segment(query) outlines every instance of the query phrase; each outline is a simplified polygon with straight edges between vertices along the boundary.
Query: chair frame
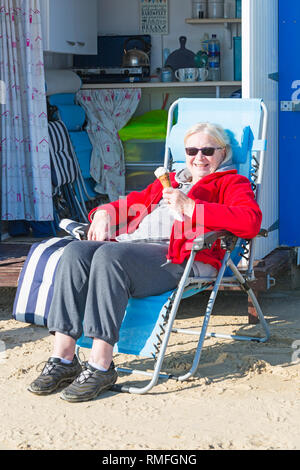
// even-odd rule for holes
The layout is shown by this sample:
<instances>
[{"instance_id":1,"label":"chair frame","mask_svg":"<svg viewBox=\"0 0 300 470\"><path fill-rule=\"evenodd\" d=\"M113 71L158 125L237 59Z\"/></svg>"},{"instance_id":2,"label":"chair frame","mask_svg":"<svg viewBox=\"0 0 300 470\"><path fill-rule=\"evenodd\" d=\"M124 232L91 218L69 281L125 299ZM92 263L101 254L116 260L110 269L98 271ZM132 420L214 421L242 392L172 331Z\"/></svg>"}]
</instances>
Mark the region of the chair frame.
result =
<instances>
[{"instance_id":1,"label":"chair frame","mask_svg":"<svg viewBox=\"0 0 300 470\"><path fill-rule=\"evenodd\" d=\"M118 372L131 374L135 373L152 377L146 386L114 385L111 390L139 394L143 394L151 390L157 383L159 379L174 379L178 381L185 381L194 375L198 367L205 338L211 337L241 341L246 341L262 343L266 342L270 336L269 328L257 299L249 283L255 279L253 267L255 246L255 239L246 241L249 246L248 269L243 275L231 259L232 250L243 241L227 231L220 232L209 232L193 241L191 253L178 286L171 296L170 301L163 328L164 334L157 356L153 372L149 372L127 368L117 367ZM207 332L210 319L218 292L221 286L226 287L238 287L248 294L256 311L264 336L258 336L226 334ZM160 373L171 333L182 333L199 336L198 342L190 370L182 375L176 375ZM203 319L201 330L178 329L173 327L182 297L190 289L200 289L200 291L212 285L212 288ZM197 278L189 276L197 252L205 248L209 248L219 238L226 251L220 270L215 278ZM257 151L260 155L257 160L252 153L252 158L255 158L254 172L251 176L254 182L252 182L258 204L260 198L260 186L262 181L265 152L263 145L261 150ZM262 142L266 140L268 112L265 104L261 101L262 115L260 134ZM177 105L178 100L171 105L169 112L167 132L168 137L172 126L174 111ZM166 145L164 166L170 168L169 150ZM231 269L233 276L223 276L227 267ZM262 229L258 236L267 237L267 231Z\"/></svg>"}]
</instances>

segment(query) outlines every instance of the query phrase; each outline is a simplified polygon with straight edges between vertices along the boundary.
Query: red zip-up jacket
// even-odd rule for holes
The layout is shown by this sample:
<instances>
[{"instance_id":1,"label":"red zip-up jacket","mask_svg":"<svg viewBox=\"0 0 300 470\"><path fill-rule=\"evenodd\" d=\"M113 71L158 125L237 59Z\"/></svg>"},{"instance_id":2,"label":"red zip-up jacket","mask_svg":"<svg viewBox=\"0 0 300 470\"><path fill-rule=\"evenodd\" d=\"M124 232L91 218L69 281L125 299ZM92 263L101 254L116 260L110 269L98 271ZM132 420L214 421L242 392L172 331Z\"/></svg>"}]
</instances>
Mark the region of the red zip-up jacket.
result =
<instances>
[{"instance_id":1,"label":"red zip-up jacket","mask_svg":"<svg viewBox=\"0 0 300 470\"><path fill-rule=\"evenodd\" d=\"M249 239L254 238L259 232L262 219L262 213L255 199L249 180L245 177L237 174L237 170L230 170L213 173L204 177L191 187L187 195L197 203L191 218L186 217L183 222L175 221L172 228L167 257L171 262L181 264L190 254L192 240L201 234L212 231L227 230L240 238ZM159 180L155 181L140 192L135 191L116 201L94 208L89 214L89 221L97 209L106 210L110 215L112 224L115 228L115 236L124 233L132 233L139 225L142 219L154 209L162 197L163 188ZM219 270L225 253L218 240L211 248L202 250L197 253L195 259L211 265ZM180 184L175 181L175 173L170 173L172 188L178 188Z\"/></svg>"}]
</instances>

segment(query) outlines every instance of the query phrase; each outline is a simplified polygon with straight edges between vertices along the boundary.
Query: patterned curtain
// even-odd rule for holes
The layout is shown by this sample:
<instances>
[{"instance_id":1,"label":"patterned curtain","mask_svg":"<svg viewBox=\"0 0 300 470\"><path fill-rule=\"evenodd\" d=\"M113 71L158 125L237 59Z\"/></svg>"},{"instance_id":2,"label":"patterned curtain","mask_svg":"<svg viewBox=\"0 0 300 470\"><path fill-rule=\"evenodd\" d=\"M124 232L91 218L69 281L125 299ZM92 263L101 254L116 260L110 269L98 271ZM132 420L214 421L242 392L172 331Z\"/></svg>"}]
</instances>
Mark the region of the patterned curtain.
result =
<instances>
[{"instance_id":1,"label":"patterned curtain","mask_svg":"<svg viewBox=\"0 0 300 470\"><path fill-rule=\"evenodd\" d=\"M124 151L118 132L129 121L136 109L141 97L141 88L135 89L111 89L89 90L80 90L77 94L77 101L86 111L88 124L86 129L93 147L90 166L90 173L92 177L97 183L94 188L98 193L107 194L110 200L116 200L121 195L125 195L125 172Z\"/></svg>"},{"instance_id":2,"label":"patterned curtain","mask_svg":"<svg viewBox=\"0 0 300 470\"><path fill-rule=\"evenodd\" d=\"M0 5L0 80L5 89L5 103L0 104L0 149L2 177L2 189L1 220L9 220L47 221L53 219L53 213L51 179L48 140L47 114L45 88L40 9L38 0L1 0Z\"/></svg>"}]
</instances>

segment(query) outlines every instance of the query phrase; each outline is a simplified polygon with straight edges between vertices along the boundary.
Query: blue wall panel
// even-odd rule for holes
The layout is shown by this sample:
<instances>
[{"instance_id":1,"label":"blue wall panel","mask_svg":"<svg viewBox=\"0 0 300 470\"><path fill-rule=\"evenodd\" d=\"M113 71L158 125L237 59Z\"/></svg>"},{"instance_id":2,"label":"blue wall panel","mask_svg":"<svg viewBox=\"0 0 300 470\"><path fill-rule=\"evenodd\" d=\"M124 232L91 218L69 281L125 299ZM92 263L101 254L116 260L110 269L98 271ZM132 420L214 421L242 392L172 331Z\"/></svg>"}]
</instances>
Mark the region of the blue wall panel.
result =
<instances>
[{"instance_id":1,"label":"blue wall panel","mask_svg":"<svg viewBox=\"0 0 300 470\"><path fill-rule=\"evenodd\" d=\"M282 111L281 106L282 101L300 100L300 0L279 0L279 104L280 108L279 115L279 225L279 238L280 244L290 246L300 246L300 112Z\"/></svg>"}]
</instances>

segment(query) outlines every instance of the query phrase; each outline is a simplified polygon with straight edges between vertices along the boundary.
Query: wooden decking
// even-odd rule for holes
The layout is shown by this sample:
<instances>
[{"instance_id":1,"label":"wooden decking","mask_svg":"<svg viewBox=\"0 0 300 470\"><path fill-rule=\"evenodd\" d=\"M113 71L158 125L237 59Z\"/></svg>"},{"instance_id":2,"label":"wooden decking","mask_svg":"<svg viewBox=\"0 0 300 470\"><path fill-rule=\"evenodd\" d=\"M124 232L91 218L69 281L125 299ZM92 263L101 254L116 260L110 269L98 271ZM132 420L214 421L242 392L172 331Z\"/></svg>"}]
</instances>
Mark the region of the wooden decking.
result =
<instances>
[{"instance_id":1,"label":"wooden decking","mask_svg":"<svg viewBox=\"0 0 300 470\"><path fill-rule=\"evenodd\" d=\"M30 243L0 243L0 287L17 287L19 275L31 245Z\"/></svg>"},{"instance_id":2,"label":"wooden decking","mask_svg":"<svg viewBox=\"0 0 300 470\"><path fill-rule=\"evenodd\" d=\"M284 272L291 273L291 269L293 261L292 251L289 249L276 249L268 255L265 258L254 263L255 280L249 283L259 301L260 293L265 292L272 286L274 281L276 282L276 278ZM248 297L248 319L250 324L254 324L258 323L258 319L254 307Z\"/></svg>"}]
</instances>

